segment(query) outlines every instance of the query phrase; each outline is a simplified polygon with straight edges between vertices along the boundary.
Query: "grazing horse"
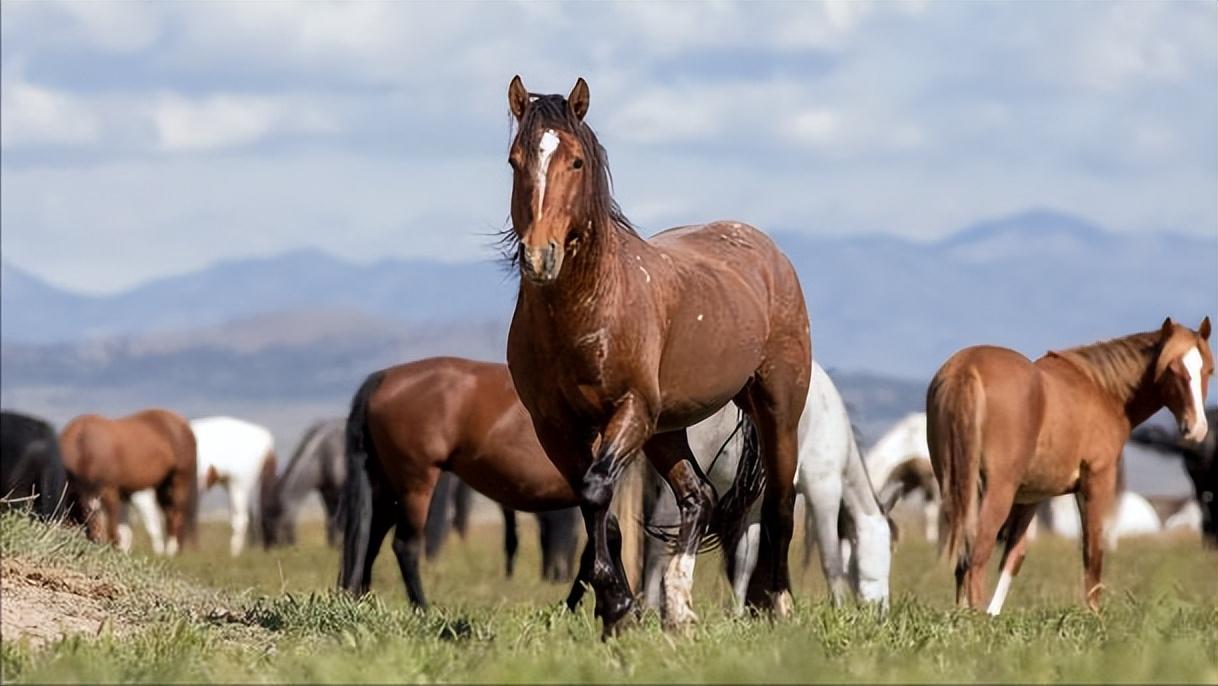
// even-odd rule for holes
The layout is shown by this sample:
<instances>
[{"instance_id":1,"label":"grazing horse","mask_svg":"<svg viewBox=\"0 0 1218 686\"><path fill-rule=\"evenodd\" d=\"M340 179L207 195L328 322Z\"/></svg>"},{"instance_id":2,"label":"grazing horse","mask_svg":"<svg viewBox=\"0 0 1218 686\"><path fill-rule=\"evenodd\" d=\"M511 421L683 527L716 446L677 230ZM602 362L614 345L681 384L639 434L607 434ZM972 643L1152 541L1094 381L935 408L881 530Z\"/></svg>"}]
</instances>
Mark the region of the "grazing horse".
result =
<instances>
[{"instance_id":1,"label":"grazing horse","mask_svg":"<svg viewBox=\"0 0 1218 686\"><path fill-rule=\"evenodd\" d=\"M315 490L319 493L326 513L326 539L328 544L337 546L342 528L339 503L347 474L345 450L345 417L317 421L306 430L286 467L266 496L262 509L263 542L267 548L295 543L295 521L306 497Z\"/></svg>"},{"instance_id":2,"label":"grazing horse","mask_svg":"<svg viewBox=\"0 0 1218 686\"><path fill-rule=\"evenodd\" d=\"M427 605L419 576L419 564L423 551L425 521L435 487L442 471L450 471L483 495L514 510L537 512L577 506L578 493L546 456L534 432L528 414L518 398L506 365L439 356L397 366L370 374L355 395L347 424L348 477L344 492L345 530L339 587L360 596L368 591L372 565L390 528L395 528L393 547L410 601L421 608ZM591 561L590 546L585 548L576 582L566 603L573 609L579 603ZM611 527L620 538L615 519Z\"/></svg>"},{"instance_id":3,"label":"grazing horse","mask_svg":"<svg viewBox=\"0 0 1218 686\"><path fill-rule=\"evenodd\" d=\"M1130 436L1133 442L1151 447L1159 451L1179 455L1183 460L1186 471L1193 485L1196 500L1200 509L1203 542L1208 547L1218 547L1218 408L1210 408L1206 414L1209 431L1201 441L1187 439L1167 429L1156 426L1141 427Z\"/></svg>"},{"instance_id":4,"label":"grazing horse","mask_svg":"<svg viewBox=\"0 0 1218 686\"><path fill-rule=\"evenodd\" d=\"M111 419L92 414L79 416L68 423L61 433L60 444L69 483L82 510L78 515L86 524L86 531L91 540L118 543L119 518L123 501L140 490L153 489L157 500L165 512L168 535L166 550L170 555L176 554L181 542L192 533L197 513L196 441L189 424L180 415L166 410L150 409L118 419Z\"/></svg>"},{"instance_id":5,"label":"grazing horse","mask_svg":"<svg viewBox=\"0 0 1218 686\"><path fill-rule=\"evenodd\" d=\"M829 376L814 361L808 395L799 427L799 460L795 482L796 489L804 496L809 516L809 529L815 532L823 570L835 605L841 604L850 591L864 601L887 607L891 544L891 528L877 498L859 450L844 402ZM726 488L749 441L748 429L740 424L735 409L725 406L718 413L688 429L689 441L699 465L717 488ZM721 540L726 570L734 593L737 612L743 609L746 592L760 546L760 512L754 505L743 530L733 532L729 540ZM658 555L647 559L646 600L649 606L659 607L662 571L669 555ZM650 529L660 528L660 519L677 509L670 493L665 492L648 518ZM849 544L848 562L842 548ZM847 535L839 537L839 528Z\"/></svg>"},{"instance_id":6,"label":"grazing horse","mask_svg":"<svg viewBox=\"0 0 1218 686\"><path fill-rule=\"evenodd\" d=\"M577 531L579 514L576 507L533 513L537 520L541 555L541 575L544 580L556 583L570 581L574 572L578 541ZM425 525L425 554L428 560L437 557L450 529L456 529L463 538L468 521L469 506L474 490L451 472L443 472L440 477L431 500ZM505 576L513 577L519 543L516 511L500 504L504 521ZM457 505L465 502L464 512Z\"/></svg>"},{"instance_id":7,"label":"grazing horse","mask_svg":"<svg viewBox=\"0 0 1218 686\"><path fill-rule=\"evenodd\" d=\"M930 459L929 447L927 443L927 421L925 413L917 412L908 415L891 427L865 454L867 469L887 511L896 503L914 493L921 493L925 523L925 535L928 542L936 542L938 538L940 496Z\"/></svg>"},{"instance_id":8,"label":"grazing horse","mask_svg":"<svg viewBox=\"0 0 1218 686\"><path fill-rule=\"evenodd\" d=\"M584 120L590 100L587 84L580 78L568 97L530 94L517 75L508 87L509 108L518 126L508 155L513 174L510 241L521 279L506 352L512 378L549 458L578 494L595 555L591 579L606 634L614 633L623 619L633 616L634 602L620 560L610 552L607 520L617 478L641 449L678 496L682 521L665 593L664 623L673 628L696 620L690 596L695 553L710 521L712 488L697 471L685 430L733 401L750 416L758 429L766 479L763 511L762 553L747 596L751 606L770 606L781 617L791 609L788 551L792 528L798 425L807 391L811 353L808 318L799 279L789 260L764 233L734 220L671 229L646 240L637 233L612 198L606 153ZM743 518L751 502L741 501L738 514Z\"/></svg>"},{"instance_id":9,"label":"grazing horse","mask_svg":"<svg viewBox=\"0 0 1218 686\"><path fill-rule=\"evenodd\" d=\"M250 521L255 521L255 531L261 533L261 505L274 487L276 468L273 436L265 427L243 420L230 417L218 416L191 420L190 425L196 437L199 486L201 495L217 484L222 484L228 495L231 527L230 554L237 557L244 548ZM159 554L163 547L161 543L160 516L154 499L150 493L132 494L131 501L151 538L154 551ZM130 544L130 530L120 529L120 547L127 549Z\"/></svg>"},{"instance_id":10,"label":"grazing horse","mask_svg":"<svg viewBox=\"0 0 1218 686\"><path fill-rule=\"evenodd\" d=\"M48 423L40 419L11 411L2 411L0 415L0 499L26 509L36 516L51 519L61 512L68 503L66 489L66 475L56 433Z\"/></svg>"},{"instance_id":11,"label":"grazing horse","mask_svg":"<svg viewBox=\"0 0 1218 686\"><path fill-rule=\"evenodd\" d=\"M1196 332L1166 319L1160 329L1057 352L1051 352L1033 362L1013 350L988 346L969 347L953 355L939 370L928 387L927 408L931 457L942 493L943 551L956 561L957 604L980 608L987 561L1004 524L1007 532L999 582L987 611L997 615L1025 554L1027 530L1040 501L1064 493L1076 493L1083 526L1084 598L1091 610L1099 608L1104 532L1116 498L1121 451L1132 429L1166 405L1187 437L1199 441L1208 429L1203 404L1214 365L1209 347L1210 322L1207 316Z\"/></svg>"}]
</instances>

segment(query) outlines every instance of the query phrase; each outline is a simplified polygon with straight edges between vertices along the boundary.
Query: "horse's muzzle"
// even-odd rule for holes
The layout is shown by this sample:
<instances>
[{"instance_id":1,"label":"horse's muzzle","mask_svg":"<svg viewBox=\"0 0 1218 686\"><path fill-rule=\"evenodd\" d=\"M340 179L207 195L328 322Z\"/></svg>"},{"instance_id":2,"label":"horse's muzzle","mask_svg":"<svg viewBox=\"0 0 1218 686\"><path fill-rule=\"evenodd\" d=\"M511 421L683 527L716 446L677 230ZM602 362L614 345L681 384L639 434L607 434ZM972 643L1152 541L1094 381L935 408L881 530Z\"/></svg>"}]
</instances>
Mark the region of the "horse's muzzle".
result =
<instances>
[{"instance_id":1,"label":"horse's muzzle","mask_svg":"<svg viewBox=\"0 0 1218 686\"><path fill-rule=\"evenodd\" d=\"M524 244L520 245L520 264L522 274L533 283L540 284L552 283L557 278L561 268L563 259L563 248L557 241L551 240L541 247L531 247Z\"/></svg>"}]
</instances>

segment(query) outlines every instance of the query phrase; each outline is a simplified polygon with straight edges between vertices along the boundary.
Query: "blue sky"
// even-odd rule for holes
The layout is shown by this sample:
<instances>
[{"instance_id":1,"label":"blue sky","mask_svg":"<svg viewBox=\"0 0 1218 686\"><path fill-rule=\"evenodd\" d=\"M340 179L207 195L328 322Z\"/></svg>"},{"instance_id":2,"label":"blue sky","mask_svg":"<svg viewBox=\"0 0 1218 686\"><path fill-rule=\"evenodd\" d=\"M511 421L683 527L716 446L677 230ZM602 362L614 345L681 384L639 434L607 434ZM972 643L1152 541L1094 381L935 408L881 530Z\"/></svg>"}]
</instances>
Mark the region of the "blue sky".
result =
<instances>
[{"instance_id":1,"label":"blue sky","mask_svg":"<svg viewBox=\"0 0 1218 686\"><path fill-rule=\"evenodd\" d=\"M1212 2L1078 3L851 2L846 4L466 3L61 3L4 1L0 129L3 257L61 285L88 291L110 291L221 259L314 246L357 261L388 255L463 260L489 257L485 235L505 225L509 192L507 82L517 72L534 91L565 93L581 74L591 83L590 122L609 151L620 203L645 230L732 216L771 230L842 234L880 231L929 240L980 219L1042 206L1077 213L1118 231L1218 231L1218 5Z\"/></svg>"}]
</instances>

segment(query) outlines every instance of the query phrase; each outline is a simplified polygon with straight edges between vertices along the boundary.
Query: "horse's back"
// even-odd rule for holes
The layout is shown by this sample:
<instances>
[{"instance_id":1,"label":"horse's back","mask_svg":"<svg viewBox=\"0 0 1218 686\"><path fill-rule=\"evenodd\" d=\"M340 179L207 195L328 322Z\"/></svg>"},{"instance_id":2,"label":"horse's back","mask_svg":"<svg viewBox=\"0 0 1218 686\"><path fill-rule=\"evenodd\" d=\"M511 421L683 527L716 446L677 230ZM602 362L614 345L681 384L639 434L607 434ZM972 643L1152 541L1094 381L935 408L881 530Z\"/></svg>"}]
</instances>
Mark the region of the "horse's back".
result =
<instances>
[{"instance_id":1,"label":"horse's back","mask_svg":"<svg viewBox=\"0 0 1218 686\"><path fill-rule=\"evenodd\" d=\"M32 491L37 491L38 503L36 509L42 514L50 514L53 508L45 506L60 497L61 493L43 493L48 486L53 490L63 489L64 469L58 445L58 438L49 423L31 416L6 411L0 414L0 497L30 495Z\"/></svg>"},{"instance_id":2,"label":"horse's back","mask_svg":"<svg viewBox=\"0 0 1218 686\"><path fill-rule=\"evenodd\" d=\"M223 477L251 478L258 474L267 458L273 456L274 440L272 433L267 428L249 421L227 416L217 416L190 420L190 427L196 441L196 469L203 475L209 467L214 468Z\"/></svg>"},{"instance_id":3,"label":"horse's back","mask_svg":"<svg viewBox=\"0 0 1218 686\"><path fill-rule=\"evenodd\" d=\"M761 291L788 290L791 284L798 286L798 278L790 261L769 236L753 226L736 221L722 220L699 225L692 225L672 228L654 235L649 242L669 257L677 268L687 273L715 274L723 271L734 275L737 287L742 283Z\"/></svg>"},{"instance_id":4,"label":"horse's back","mask_svg":"<svg viewBox=\"0 0 1218 686\"><path fill-rule=\"evenodd\" d=\"M988 426L991 417L1013 414L1035 416L1043 410L1043 390L1040 372L1028 358L1014 350L996 346L983 345L966 348L956 353L941 367L932 380L928 392L927 405L928 423L933 426L939 413L975 411L979 408L962 406L962 398L972 398L983 404ZM980 384L980 393L961 393L963 384Z\"/></svg>"}]
</instances>

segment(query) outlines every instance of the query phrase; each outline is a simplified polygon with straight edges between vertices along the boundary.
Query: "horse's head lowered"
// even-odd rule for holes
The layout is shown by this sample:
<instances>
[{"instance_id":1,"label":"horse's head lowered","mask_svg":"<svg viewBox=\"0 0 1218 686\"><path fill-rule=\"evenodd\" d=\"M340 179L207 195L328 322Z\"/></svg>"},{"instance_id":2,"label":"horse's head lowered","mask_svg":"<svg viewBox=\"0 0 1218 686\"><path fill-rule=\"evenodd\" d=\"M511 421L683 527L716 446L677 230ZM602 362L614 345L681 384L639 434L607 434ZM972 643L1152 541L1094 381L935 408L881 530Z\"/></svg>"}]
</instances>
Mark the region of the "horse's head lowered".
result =
<instances>
[{"instance_id":1,"label":"horse's head lowered","mask_svg":"<svg viewBox=\"0 0 1218 686\"><path fill-rule=\"evenodd\" d=\"M517 75L509 85L508 98L510 109L517 122L517 131L509 152L509 163L513 170L513 189L511 199L511 215L518 248L518 261L523 276L537 284L547 284L557 279L566 258L573 256L593 229L593 224L602 217L615 218L620 214L612 200L605 154L590 128L583 123L590 102L587 83L580 77L568 97L530 94Z\"/></svg>"},{"instance_id":2,"label":"horse's head lowered","mask_svg":"<svg viewBox=\"0 0 1218 686\"><path fill-rule=\"evenodd\" d=\"M1195 332L1182 325L1174 324L1169 316L1164 322L1160 331L1159 353L1155 363L1154 381L1166 405L1177 421L1180 431L1189 441L1200 441L1205 438L1208 426L1203 405L1208 391L1209 378L1214 374L1214 364L1208 341L1211 330L1210 319L1206 317Z\"/></svg>"}]
</instances>

